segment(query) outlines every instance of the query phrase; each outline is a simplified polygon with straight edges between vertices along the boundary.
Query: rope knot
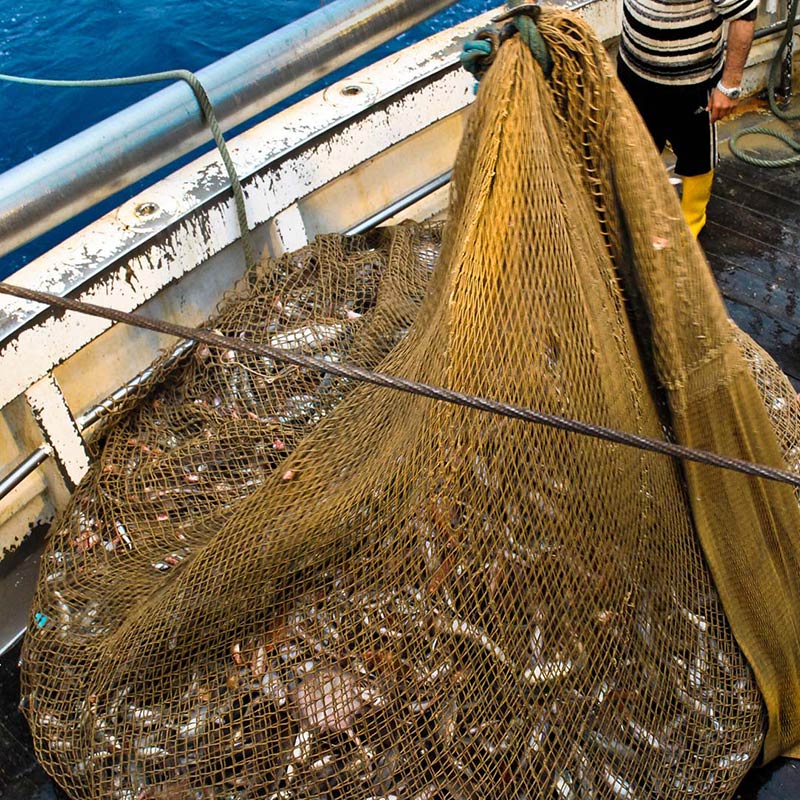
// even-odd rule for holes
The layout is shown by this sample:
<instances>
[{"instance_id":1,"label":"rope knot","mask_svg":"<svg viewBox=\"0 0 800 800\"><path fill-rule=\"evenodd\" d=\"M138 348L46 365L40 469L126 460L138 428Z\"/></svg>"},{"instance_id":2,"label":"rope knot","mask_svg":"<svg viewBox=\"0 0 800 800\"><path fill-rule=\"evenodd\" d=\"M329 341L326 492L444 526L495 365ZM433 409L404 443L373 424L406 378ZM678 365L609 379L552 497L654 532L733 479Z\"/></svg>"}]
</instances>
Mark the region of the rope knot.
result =
<instances>
[{"instance_id":1,"label":"rope knot","mask_svg":"<svg viewBox=\"0 0 800 800\"><path fill-rule=\"evenodd\" d=\"M531 51L544 72L545 77L549 77L553 67L553 62L546 44L536 24L541 13L541 7L534 2L524 2L494 18L493 23L507 21L502 29L487 28L477 33L474 38L464 43L460 57L462 66L479 81L493 63L499 48L506 39L510 38L518 32Z\"/></svg>"},{"instance_id":2,"label":"rope knot","mask_svg":"<svg viewBox=\"0 0 800 800\"><path fill-rule=\"evenodd\" d=\"M474 39L466 41L463 45L460 59L462 66L478 80L481 79L493 62L500 43L499 33L493 29L486 29L477 33Z\"/></svg>"}]
</instances>

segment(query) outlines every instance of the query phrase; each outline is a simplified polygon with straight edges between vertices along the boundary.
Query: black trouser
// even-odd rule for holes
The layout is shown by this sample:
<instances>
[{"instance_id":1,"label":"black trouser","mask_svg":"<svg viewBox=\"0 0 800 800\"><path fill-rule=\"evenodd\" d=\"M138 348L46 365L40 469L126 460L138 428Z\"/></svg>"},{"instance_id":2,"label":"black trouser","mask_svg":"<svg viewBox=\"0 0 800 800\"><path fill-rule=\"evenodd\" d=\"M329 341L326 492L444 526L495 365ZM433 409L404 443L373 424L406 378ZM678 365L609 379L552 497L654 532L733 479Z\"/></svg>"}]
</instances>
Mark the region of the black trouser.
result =
<instances>
[{"instance_id":1,"label":"black trouser","mask_svg":"<svg viewBox=\"0 0 800 800\"><path fill-rule=\"evenodd\" d=\"M684 86L659 84L645 79L634 73L619 57L617 68L619 78L629 93L645 123L659 151L669 142L677 159L675 171L678 175L689 177L708 173L717 163L716 124L711 124L707 108L711 89L717 83L717 78L698 84Z\"/></svg>"}]
</instances>

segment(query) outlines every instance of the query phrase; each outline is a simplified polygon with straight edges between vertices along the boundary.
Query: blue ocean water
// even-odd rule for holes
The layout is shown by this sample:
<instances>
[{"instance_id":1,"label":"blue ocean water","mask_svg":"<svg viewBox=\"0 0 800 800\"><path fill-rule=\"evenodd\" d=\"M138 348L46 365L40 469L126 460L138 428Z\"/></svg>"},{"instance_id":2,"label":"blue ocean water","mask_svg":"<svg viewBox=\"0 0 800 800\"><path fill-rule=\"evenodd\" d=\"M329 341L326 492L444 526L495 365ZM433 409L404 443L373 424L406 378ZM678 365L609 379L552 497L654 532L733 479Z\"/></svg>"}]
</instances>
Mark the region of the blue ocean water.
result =
<instances>
[{"instance_id":1,"label":"blue ocean water","mask_svg":"<svg viewBox=\"0 0 800 800\"><path fill-rule=\"evenodd\" d=\"M53 0L0 0L0 72L38 78L79 79L115 77L180 68L197 70L325 4L319 0L285 0L281 2L242 3L237 0ZM3 145L0 149L0 173L5 171L162 87L158 84L102 89L73 89L24 86L0 81L0 115ZM382 56L473 15L501 5L500 0L463 0L386 44L358 64ZM0 259L0 277L6 276L72 232L75 225L67 225L36 242ZM123 194L81 217L82 224L126 198ZM127 197L142 189L141 183L127 191Z\"/></svg>"}]
</instances>

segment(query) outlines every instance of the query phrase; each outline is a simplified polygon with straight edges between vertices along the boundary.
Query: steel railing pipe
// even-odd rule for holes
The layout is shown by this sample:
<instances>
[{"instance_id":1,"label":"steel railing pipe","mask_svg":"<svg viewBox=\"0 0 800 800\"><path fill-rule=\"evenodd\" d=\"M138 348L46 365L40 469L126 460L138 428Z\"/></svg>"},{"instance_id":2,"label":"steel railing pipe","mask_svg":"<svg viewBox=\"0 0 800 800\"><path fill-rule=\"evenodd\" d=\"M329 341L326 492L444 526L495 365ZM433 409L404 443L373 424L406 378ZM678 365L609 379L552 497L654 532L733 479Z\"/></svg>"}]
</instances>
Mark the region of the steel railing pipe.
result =
<instances>
[{"instance_id":1,"label":"steel railing pipe","mask_svg":"<svg viewBox=\"0 0 800 800\"><path fill-rule=\"evenodd\" d=\"M0 175L0 255L4 255L211 139L190 87L181 82L173 84ZM249 119L457 1L455 0L336 0L197 72L211 100L224 131Z\"/></svg>"},{"instance_id":2,"label":"steel railing pipe","mask_svg":"<svg viewBox=\"0 0 800 800\"><path fill-rule=\"evenodd\" d=\"M19 464L5 476L0 479L0 501L20 484L51 456L51 451L48 446L42 445L29 455Z\"/></svg>"},{"instance_id":3,"label":"steel railing pipe","mask_svg":"<svg viewBox=\"0 0 800 800\"><path fill-rule=\"evenodd\" d=\"M788 19L785 19L759 29L754 32L754 42L777 33L784 32L790 23ZM796 19L793 22L793 27L800 25L800 20Z\"/></svg>"},{"instance_id":4,"label":"steel railing pipe","mask_svg":"<svg viewBox=\"0 0 800 800\"><path fill-rule=\"evenodd\" d=\"M435 191L449 184L452 177L452 169L435 178L385 207L361 222L345 231L346 235L350 236L363 233L377 226L421 200L427 197Z\"/></svg>"}]
</instances>

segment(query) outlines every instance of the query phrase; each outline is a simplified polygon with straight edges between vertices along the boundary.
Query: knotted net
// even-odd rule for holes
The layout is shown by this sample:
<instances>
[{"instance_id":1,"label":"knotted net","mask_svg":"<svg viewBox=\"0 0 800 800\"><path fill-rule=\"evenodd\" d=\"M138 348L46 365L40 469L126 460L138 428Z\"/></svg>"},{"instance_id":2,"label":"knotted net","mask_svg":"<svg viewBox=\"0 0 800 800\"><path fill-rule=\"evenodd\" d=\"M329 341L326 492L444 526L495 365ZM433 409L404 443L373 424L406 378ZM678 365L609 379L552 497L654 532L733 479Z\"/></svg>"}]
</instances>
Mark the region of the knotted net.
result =
<instances>
[{"instance_id":1,"label":"knotted net","mask_svg":"<svg viewBox=\"0 0 800 800\"><path fill-rule=\"evenodd\" d=\"M798 740L797 499L789 487L349 380L243 353L199 345L183 360L157 365L158 383L109 420L95 442L96 462L51 533L23 655L23 696L40 760L73 798L133 799L407 800L649 798L728 798L760 753L771 758ZM549 80L516 36L504 43L481 86L457 160L447 224L406 224L355 237L323 236L301 251L261 263L207 324L222 333L624 430L799 470L800 419L796 395L769 357L731 324L647 135L590 29L568 12L548 11L538 21L554 63Z\"/></svg>"}]
</instances>

